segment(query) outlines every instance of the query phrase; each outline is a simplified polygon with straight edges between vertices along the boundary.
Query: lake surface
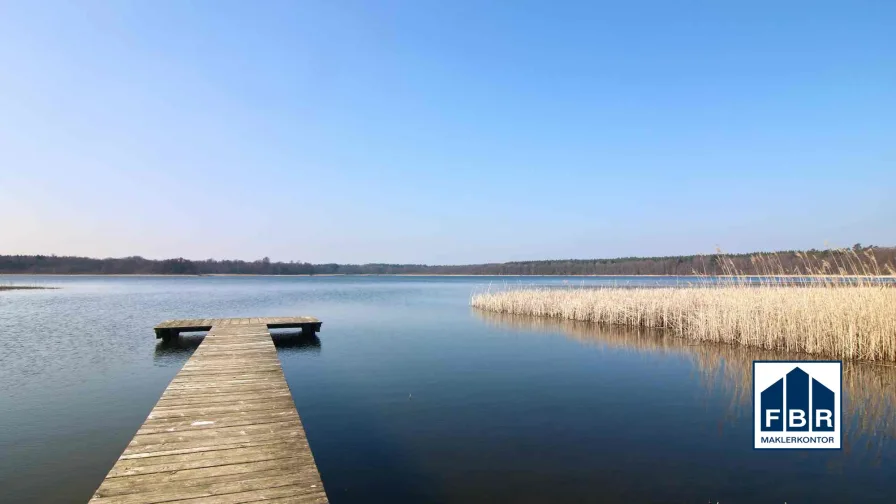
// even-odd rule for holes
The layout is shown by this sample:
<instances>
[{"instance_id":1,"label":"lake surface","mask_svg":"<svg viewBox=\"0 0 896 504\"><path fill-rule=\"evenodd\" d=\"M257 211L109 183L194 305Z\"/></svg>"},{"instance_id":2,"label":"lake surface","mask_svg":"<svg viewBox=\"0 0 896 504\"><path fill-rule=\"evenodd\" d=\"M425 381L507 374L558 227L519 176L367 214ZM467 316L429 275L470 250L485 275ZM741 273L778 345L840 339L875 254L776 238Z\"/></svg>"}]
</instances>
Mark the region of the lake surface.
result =
<instances>
[{"instance_id":1,"label":"lake surface","mask_svg":"<svg viewBox=\"0 0 896 504\"><path fill-rule=\"evenodd\" d=\"M896 491L896 448L893 443L896 367L861 364L844 365L846 436L843 451L753 451L749 369L752 360L801 357L722 346L695 345L657 333L485 314L468 307L471 291L505 283L579 284L676 282L660 278L538 278L512 279L476 277L0 277L0 283L56 285L60 290L0 292L0 502L87 502L171 380L201 340L201 336L184 336L174 345L159 344L150 328L164 319L312 315L324 321L318 340L277 335L278 353L331 502L675 502L680 503L893 502Z\"/></svg>"}]
</instances>

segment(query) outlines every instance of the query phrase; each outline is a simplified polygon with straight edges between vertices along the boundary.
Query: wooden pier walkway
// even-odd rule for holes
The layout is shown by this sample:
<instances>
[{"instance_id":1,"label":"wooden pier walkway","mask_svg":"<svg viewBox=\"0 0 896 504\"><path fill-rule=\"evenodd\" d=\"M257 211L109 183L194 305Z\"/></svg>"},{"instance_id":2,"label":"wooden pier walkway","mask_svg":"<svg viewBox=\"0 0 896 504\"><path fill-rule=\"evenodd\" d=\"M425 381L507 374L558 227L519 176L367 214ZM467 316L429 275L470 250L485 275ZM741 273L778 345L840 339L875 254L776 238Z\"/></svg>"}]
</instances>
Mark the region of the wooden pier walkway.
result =
<instances>
[{"instance_id":1,"label":"wooden pier walkway","mask_svg":"<svg viewBox=\"0 0 896 504\"><path fill-rule=\"evenodd\" d=\"M304 331L319 331L320 321L309 317L289 318L214 319L164 322L156 328L158 337L170 338L179 332L209 330L207 336L171 383L90 501L94 503L137 503L232 504L262 501L269 504L285 502L326 503L327 497L301 422L285 379L268 327L302 327Z\"/></svg>"}]
</instances>

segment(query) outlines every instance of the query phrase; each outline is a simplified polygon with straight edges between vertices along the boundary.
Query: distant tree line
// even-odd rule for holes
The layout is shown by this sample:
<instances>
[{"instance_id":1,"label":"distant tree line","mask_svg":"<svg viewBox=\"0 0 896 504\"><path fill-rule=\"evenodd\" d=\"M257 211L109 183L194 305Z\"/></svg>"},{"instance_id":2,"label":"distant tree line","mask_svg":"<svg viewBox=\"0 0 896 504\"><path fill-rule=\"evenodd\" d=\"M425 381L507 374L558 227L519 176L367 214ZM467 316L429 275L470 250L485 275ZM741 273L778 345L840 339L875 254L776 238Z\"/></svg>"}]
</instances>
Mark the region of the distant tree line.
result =
<instances>
[{"instance_id":1,"label":"distant tree line","mask_svg":"<svg viewBox=\"0 0 896 504\"><path fill-rule=\"evenodd\" d=\"M724 274L734 272L741 274L793 273L825 270L835 274L839 270L852 273L863 268L886 274L892 273L896 260L896 247L864 247L858 243L850 250L783 251L765 254L723 254L656 257L630 257L607 259L522 261L502 263L436 266L419 264L313 264L305 262L273 262L266 258L254 261L230 260L190 260L182 258L158 260L145 259L139 256L103 259L69 256L43 255L0 255L0 274L161 274L184 275L237 274L267 275L376 274L537 275L661 275Z\"/></svg>"}]
</instances>

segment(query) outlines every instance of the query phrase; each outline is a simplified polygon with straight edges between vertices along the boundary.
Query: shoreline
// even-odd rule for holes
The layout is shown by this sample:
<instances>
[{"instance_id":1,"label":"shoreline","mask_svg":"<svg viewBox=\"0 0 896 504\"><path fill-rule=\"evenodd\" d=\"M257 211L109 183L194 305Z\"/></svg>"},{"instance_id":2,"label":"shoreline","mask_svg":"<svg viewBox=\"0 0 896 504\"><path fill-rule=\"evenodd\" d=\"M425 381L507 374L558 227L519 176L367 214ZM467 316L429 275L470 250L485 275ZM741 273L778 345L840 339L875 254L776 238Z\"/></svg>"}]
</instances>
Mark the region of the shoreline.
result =
<instances>
[{"instance_id":1,"label":"shoreline","mask_svg":"<svg viewBox=\"0 0 896 504\"><path fill-rule=\"evenodd\" d=\"M23 290L50 290L59 289L59 287L45 286L27 286L10 285L6 286L0 286L0 292L4 291Z\"/></svg>"}]
</instances>

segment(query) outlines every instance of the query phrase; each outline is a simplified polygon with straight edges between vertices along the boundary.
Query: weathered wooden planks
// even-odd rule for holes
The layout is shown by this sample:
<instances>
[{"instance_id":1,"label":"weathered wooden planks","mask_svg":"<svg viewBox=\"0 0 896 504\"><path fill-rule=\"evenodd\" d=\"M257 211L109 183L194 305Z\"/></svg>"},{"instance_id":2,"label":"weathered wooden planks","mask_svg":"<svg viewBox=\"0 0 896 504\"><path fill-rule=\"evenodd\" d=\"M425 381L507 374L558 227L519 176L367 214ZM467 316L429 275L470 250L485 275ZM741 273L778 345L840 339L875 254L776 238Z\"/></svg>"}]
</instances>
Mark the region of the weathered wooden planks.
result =
<instances>
[{"instance_id":1,"label":"weathered wooden planks","mask_svg":"<svg viewBox=\"0 0 896 504\"><path fill-rule=\"evenodd\" d=\"M167 320L154 327L157 338L167 340L176 336L181 332L201 332L208 331L215 327L258 325L265 325L265 330L269 328L295 328L307 333L312 333L320 331L321 321L313 317L303 317L232 318L218 319L201 319Z\"/></svg>"},{"instance_id":2,"label":"weathered wooden planks","mask_svg":"<svg viewBox=\"0 0 896 504\"><path fill-rule=\"evenodd\" d=\"M155 329L177 329L212 322L209 333L169 386L90 501L99 504L113 503L120 504L170 502L198 504L203 503L285 502L326 503L327 497L267 327L271 318L165 321ZM320 323L315 318L277 318L275 323Z\"/></svg>"}]
</instances>

